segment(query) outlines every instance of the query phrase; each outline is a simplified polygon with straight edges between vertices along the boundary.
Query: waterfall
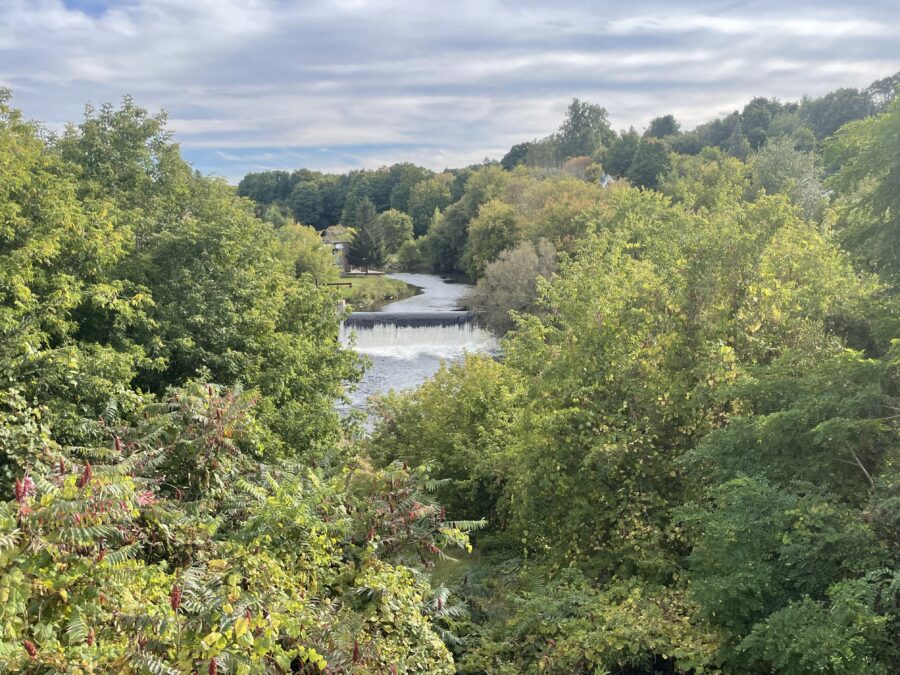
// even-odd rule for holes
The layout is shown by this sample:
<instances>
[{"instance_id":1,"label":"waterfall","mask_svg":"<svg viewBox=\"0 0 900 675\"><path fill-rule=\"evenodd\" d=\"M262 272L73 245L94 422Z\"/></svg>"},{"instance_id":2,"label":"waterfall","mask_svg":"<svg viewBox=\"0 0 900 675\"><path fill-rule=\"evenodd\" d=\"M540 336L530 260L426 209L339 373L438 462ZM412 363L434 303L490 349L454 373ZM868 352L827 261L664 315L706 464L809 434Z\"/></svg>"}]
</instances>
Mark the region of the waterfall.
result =
<instances>
[{"instance_id":1,"label":"waterfall","mask_svg":"<svg viewBox=\"0 0 900 675\"><path fill-rule=\"evenodd\" d=\"M404 326L391 323L382 323L366 326L341 324L340 343L346 346L352 345L355 337L355 349L363 354L401 358L410 358L425 353L447 358L459 357L463 352L493 353L498 349L497 340L493 335L470 322L450 324Z\"/></svg>"}]
</instances>

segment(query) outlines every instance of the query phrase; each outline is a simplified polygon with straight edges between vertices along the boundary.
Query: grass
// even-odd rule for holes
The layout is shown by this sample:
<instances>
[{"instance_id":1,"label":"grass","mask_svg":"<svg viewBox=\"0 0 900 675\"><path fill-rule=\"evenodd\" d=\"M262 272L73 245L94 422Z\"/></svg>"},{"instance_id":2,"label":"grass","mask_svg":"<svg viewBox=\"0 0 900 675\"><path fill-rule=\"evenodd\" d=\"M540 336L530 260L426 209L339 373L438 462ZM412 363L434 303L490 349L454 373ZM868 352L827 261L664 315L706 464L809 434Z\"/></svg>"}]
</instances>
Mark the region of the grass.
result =
<instances>
[{"instance_id":1,"label":"grass","mask_svg":"<svg viewBox=\"0 0 900 675\"><path fill-rule=\"evenodd\" d=\"M388 303L415 295L417 291L414 287L401 281L377 275L371 276L354 276L340 279L352 283L352 287L340 287L342 296L351 307L353 311L372 311Z\"/></svg>"}]
</instances>

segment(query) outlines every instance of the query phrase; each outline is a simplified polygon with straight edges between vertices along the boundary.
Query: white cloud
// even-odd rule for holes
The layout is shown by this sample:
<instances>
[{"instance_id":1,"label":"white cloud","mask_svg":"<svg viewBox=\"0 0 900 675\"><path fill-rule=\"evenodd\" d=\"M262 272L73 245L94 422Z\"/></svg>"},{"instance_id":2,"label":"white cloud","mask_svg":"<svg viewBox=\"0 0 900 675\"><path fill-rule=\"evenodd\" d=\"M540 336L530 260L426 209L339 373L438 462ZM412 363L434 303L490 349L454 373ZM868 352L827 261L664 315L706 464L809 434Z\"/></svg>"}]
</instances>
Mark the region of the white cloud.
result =
<instances>
[{"instance_id":1,"label":"white cloud","mask_svg":"<svg viewBox=\"0 0 900 675\"><path fill-rule=\"evenodd\" d=\"M889 30L900 18L900 8L887 0L854 6L834 0L793 2L637 1L630 3L565 0L556 3L492 0L459 0L450 4L393 0L107 0L106 12L76 10L73 0L6 0L0 2L0 72L26 113L55 127L80 116L84 102L100 103L130 93L146 108L167 108L176 137L201 169L235 176L252 167L295 160L323 167L375 166L401 160L417 161L438 169L502 154L512 143L545 135L556 127L573 95L605 104L616 126L643 126L654 115L672 112L688 127L734 109L756 94L793 99L843 86L861 86L900 68L900 46ZM335 152L307 152L325 146Z\"/></svg>"}]
</instances>

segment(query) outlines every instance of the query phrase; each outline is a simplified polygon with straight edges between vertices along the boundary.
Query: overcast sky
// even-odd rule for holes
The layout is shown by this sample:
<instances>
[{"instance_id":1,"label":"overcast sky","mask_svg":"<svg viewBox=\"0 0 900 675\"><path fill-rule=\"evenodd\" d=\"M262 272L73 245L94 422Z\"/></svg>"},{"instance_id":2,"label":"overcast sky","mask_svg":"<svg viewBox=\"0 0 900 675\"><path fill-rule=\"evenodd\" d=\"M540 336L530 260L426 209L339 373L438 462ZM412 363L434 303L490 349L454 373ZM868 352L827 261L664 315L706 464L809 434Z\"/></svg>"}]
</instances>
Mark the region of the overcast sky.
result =
<instances>
[{"instance_id":1,"label":"overcast sky","mask_svg":"<svg viewBox=\"0 0 900 675\"><path fill-rule=\"evenodd\" d=\"M165 109L186 157L201 171L237 180L249 170L307 167L335 171L410 160L438 170L502 156L512 143L546 135L558 126L568 102L575 96L605 105L616 127L644 127L652 116L673 112L686 128L739 108L755 94L793 99L845 86L860 87L900 69L900 0L630 0L553 0L119 0L0 0L0 83L13 89L15 105L53 129L80 118L85 102L118 101L126 92L150 110Z\"/></svg>"}]
</instances>

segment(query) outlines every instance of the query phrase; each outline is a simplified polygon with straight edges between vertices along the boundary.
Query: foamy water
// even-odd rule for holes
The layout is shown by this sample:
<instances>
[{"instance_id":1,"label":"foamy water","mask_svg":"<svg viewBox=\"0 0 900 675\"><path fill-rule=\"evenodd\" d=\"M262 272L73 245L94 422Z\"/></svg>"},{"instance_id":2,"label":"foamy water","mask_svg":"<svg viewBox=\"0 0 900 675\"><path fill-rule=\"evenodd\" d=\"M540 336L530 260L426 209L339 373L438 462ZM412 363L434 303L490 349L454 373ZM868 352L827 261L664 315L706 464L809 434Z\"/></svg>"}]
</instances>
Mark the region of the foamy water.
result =
<instances>
[{"instance_id":1,"label":"foamy water","mask_svg":"<svg viewBox=\"0 0 900 675\"><path fill-rule=\"evenodd\" d=\"M356 350L370 359L371 365L364 375L356 390L350 394L352 408L364 410L370 395L414 388L436 373L442 363L452 363L461 360L468 353L497 353L499 343L492 334L471 323L448 325L399 326L390 324L377 324L373 326L341 326L340 342L347 346L354 345ZM461 309L462 298L470 287L466 285L447 281L435 275L397 274L392 276L423 289L419 295L387 305L381 311L392 314L407 313L447 312Z\"/></svg>"}]
</instances>

